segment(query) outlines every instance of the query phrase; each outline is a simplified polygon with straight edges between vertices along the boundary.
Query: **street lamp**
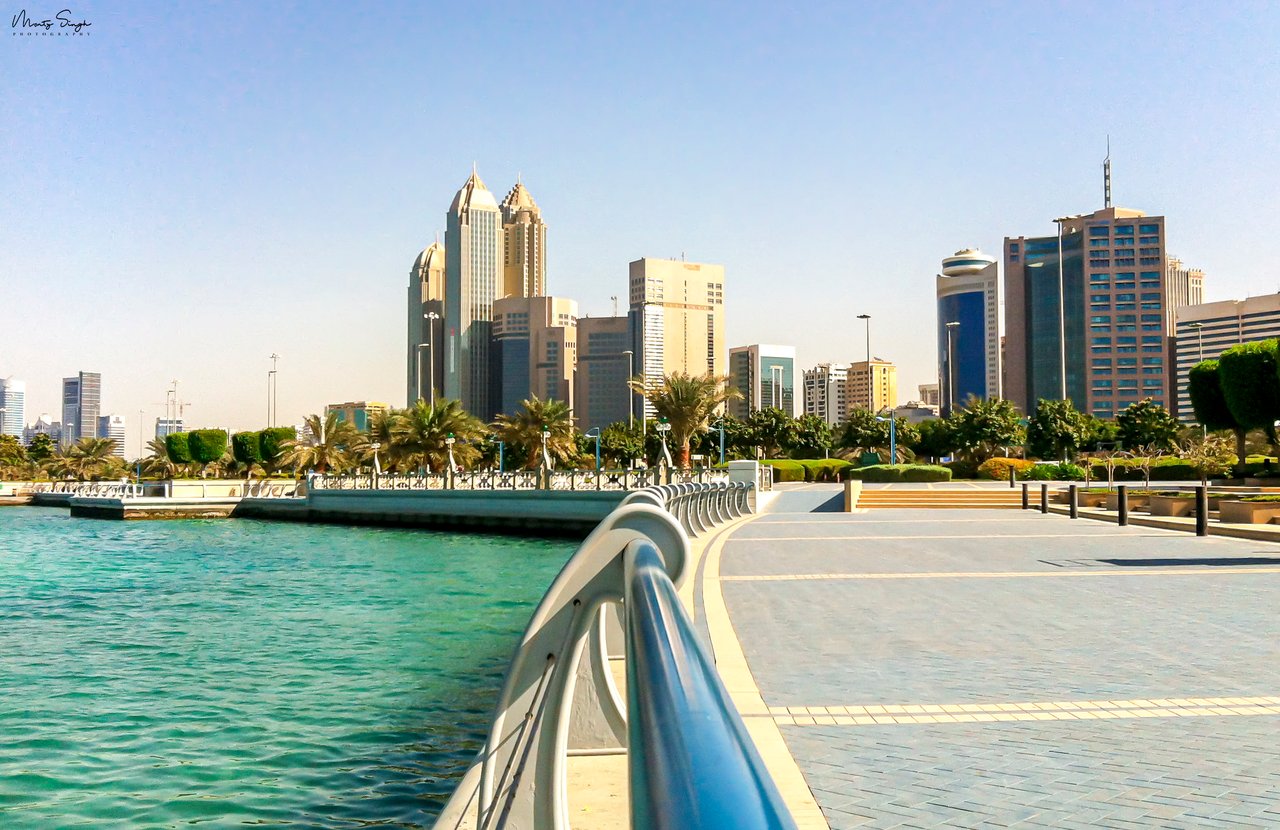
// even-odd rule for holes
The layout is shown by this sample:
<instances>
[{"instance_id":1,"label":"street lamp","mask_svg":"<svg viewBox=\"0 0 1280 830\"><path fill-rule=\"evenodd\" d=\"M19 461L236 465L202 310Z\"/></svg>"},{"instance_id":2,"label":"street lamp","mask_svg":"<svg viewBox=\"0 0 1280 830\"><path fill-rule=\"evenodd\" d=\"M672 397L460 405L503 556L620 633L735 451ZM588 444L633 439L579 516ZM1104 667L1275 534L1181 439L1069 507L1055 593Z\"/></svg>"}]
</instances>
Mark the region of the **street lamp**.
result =
<instances>
[{"instance_id":1,"label":"street lamp","mask_svg":"<svg viewBox=\"0 0 1280 830\"><path fill-rule=\"evenodd\" d=\"M896 464L896 419L891 415L888 417L875 416L877 421L888 422L890 433L890 464Z\"/></svg>"},{"instance_id":2,"label":"street lamp","mask_svg":"<svg viewBox=\"0 0 1280 830\"><path fill-rule=\"evenodd\" d=\"M272 367L268 374L268 427L275 427L275 419L278 415L277 396L278 383L277 380L277 362L280 357L277 353L273 353L269 356L272 361Z\"/></svg>"},{"instance_id":3,"label":"street lamp","mask_svg":"<svg viewBox=\"0 0 1280 830\"><path fill-rule=\"evenodd\" d=\"M870 343L870 315L866 314L861 314L856 317L866 322L866 362L867 384L867 396L868 394L867 408L871 410L873 406L872 383L871 356Z\"/></svg>"},{"instance_id":4,"label":"street lamp","mask_svg":"<svg viewBox=\"0 0 1280 830\"><path fill-rule=\"evenodd\" d=\"M722 417L717 420L716 425L719 430L719 463L721 467L725 464L725 441L724 418Z\"/></svg>"},{"instance_id":5,"label":"street lamp","mask_svg":"<svg viewBox=\"0 0 1280 830\"><path fill-rule=\"evenodd\" d=\"M431 350L431 358L429 368L429 372L430 376L429 381L430 405L434 408L434 394L435 390L434 383L434 321L441 318L435 311L424 314L424 318L429 320L429 342ZM420 351L419 353L419 397L421 397L420 392L420 383L421 379L420 370Z\"/></svg>"},{"instance_id":6,"label":"street lamp","mask_svg":"<svg viewBox=\"0 0 1280 830\"><path fill-rule=\"evenodd\" d=\"M634 352L631 350L625 350L621 353L627 357L628 365L626 381L626 385L628 400L628 430L632 429L634 424L634 393L629 384L633 374L633 362Z\"/></svg>"},{"instance_id":7,"label":"street lamp","mask_svg":"<svg viewBox=\"0 0 1280 830\"><path fill-rule=\"evenodd\" d=\"M370 446L373 451L374 470L375 474L380 474L380 464L378 455L378 451L381 447L381 442L373 442Z\"/></svg>"},{"instance_id":8,"label":"street lamp","mask_svg":"<svg viewBox=\"0 0 1280 830\"><path fill-rule=\"evenodd\" d=\"M1082 215L1060 217L1054 220L1057 226L1058 306L1058 320L1060 351L1060 394L1063 401L1067 400L1066 360L1065 331L1065 306L1064 275L1065 269L1063 245L1063 223L1084 217Z\"/></svg>"},{"instance_id":9,"label":"street lamp","mask_svg":"<svg viewBox=\"0 0 1280 830\"><path fill-rule=\"evenodd\" d=\"M416 356L416 400L422 400L421 389L421 365L422 351L428 344L422 343L417 345Z\"/></svg>"},{"instance_id":10,"label":"street lamp","mask_svg":"<svg viewBox=\"0 0 1280 830\"><path fill-rule=\"evenodd\" d=\"M1198 336L1198 351L1199 355L1198 359L1201 363L1204 359L1203 348L1203 324L1200 322L1193 322L1188 324L1188 328L1195 330Z\"/></svg>"},{"instance_id":11,"label":"street lamp","mask_svg":"<svg viewBox=\"0 0 1280 830\"><path fill-rule=\"evenodd\" d=\"M500 440L498 441L499 457L499 472L500 474L504 473L504 441Z\"/></svg>"},{"instance_id":12,"label":"street lamp","mask_svg":"<svg viewBox=\"0 0 1280 830\"><path fill-rule=\"evenodd\" d=\"M952 415L954 408L954 384L955 380L953 338L953 332L961 324L957 321L945 322L947 337L947 416Z\"/></svg>"},{"instance_id":13,"label":"street lamp","mask_svg":"<svg viewBox=\"0 0 1280 830\"><path fill-rule=\"evenodd\" d=\"M601 431L600 427L595 427L586 433L586 437L590 438L595 437L595 452L596 456L595 467L596 472L599 473L601 469Z\"/></svg>"},{"instance_id":14,"label":"street lamp","mask_svg":"<svg viewBox=\"0 0 1280 830\"><path fill-rule=\"evenodd\" d=\"M552 467L548 449L548 444L551 434L549 429L544 423L541 430L542 445L541 446L544 469L550 471Z\"/></svg>"},{"instance_id":15,"label":"street lamp","mask_svg":"<svg viewBox=\"0 0 1280 830\"><path fill-rule=\"evenodd\" d=\"M453 433L448 433L444 443L446 443L450 476L452 476L456 469L456 464L454 456L453 447L456 441L455 437Z\"/></svg>"},{"instance_id":16,"label":"street lamp","mask_svg":"<svg viewBox=\"0 0 1280 830\"><path fill-rule=\"evenodd\" d=\"M674 466L671 457L667 441L667 433L671 431L671 426L666 417L662 417L656 425L656 429L659 433L662 441L663 454L665 463L668 468Z\"/></svg>"}]
</instances>

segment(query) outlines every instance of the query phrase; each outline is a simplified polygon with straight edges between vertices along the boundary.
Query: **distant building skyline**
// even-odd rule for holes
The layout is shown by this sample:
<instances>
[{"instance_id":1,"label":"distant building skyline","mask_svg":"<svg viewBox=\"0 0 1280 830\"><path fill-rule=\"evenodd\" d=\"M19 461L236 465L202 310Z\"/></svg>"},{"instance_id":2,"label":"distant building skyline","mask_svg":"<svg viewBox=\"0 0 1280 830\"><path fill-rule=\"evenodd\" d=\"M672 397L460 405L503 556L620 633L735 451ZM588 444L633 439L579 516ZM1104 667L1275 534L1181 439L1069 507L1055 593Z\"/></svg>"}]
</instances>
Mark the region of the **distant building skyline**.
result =
<instances>
[{"instance_id":1,"label":"distant building skyline","mask_svg":"<svg viewBox=\"0 0 1280 830\"><path fill-rule=\"evenodd\" d=\"M795 347L765 344L753 344L731 348L729 352L728 366L731 386L737 389L742 397L728 401L727 412L734 417L745 420L754 412L766 408L777 408L792 417L796 417L795 370Z\"/></svg>"},{"instance_id":2,"label":"distant building skyline","mask_svg":"<svg viewBox=\"0 0 1280 830\"><path fill-rule=\"evenodd\" d=\"M829 424L834 426L839 424L845 419L848 409L848 369L844 364L822 363L803 372L804 414L815 415L822 418Z\"/></svg>"},{"instance_id":3,"label":"distant building skyline","mask_svg":"<svg viewBox=\"0 0 1280 830\"><path fill-rule=\"evenodd\" d=\"M62 415L62 443L66 445L73 444L83 438L98 437L101 394L101 374L81 371L76 377L63 378Z\"/></svg>"},{"instance_id":4,"label":"distant building skyline","mask_svg":"<svg viewBox=\"0 0 1280 830\"><path fill-rule=\"evenodd\" d=\"M11 376L6 378L0 378L0 434L13 436L22 442L26 425L25 414L26 385L24 381Z\"/></svg>"},{"instance_id":5,"label":"distant building skyline","mask_svg":"<svg viewBox=\"0 0 1280 830\"><path fill-rule=\"evenodd\" d=\"M118 415L103 415L98 418L97 437L109 439L113 441L112 455L119 458L126 458L126 448L127 432L125 419Z\"/></svg>"},{"instance_id":6,"label":"distant building skyline","mask_svg":"<svg viewBox=\"0 0 1280 830\"><path fill-rule=\"evenodd\" d=\"M897 390L897 367L893 362L874 357L869 363L865 360L849 364L846 374L847 393L846 398L848 408L861 408L876 412L896 408L898 399Z\"/></svg>"},{"instance_id":7,"label":"distant building skyline","mask_svg":"<svg viewBox=\"0 0 1280 830\"><path fill-rule=\"evenodd\" d=\"M1217 359L1226 349L1236 345L1280 337L1280 293L1249 297L1243 300L1228 300L1187 306L1177 309L1172 352L1176 369L1177 395L1175 414L1180 421L1190 423L1195 420L1186 386L1189 369L1202 360Z\"/></svg>"},{"instance_id":8,"label":"distant building skyline","mask_svg":"<svg viewBox=\"0 0 1280 830\"><path fill-rule=\"evenodd\" d=\"M634 397L630 393L628 383L636 352L630 316L610 316L606 317L579 317L577 329L578 354L574 398L575 415L579 429L587 431L594 427L603 428L614 423L626 422L636 413Z\"/></svg>"},{"instance_id":9,"label":"distant building skyline","mask_svg":"<svg viewBox=\"0 0 1280 830\"><path fill-rule=\"evenodd\" d=\"M1000 361L998 260L976 248L965 248L942 260L941 272L935 277L937 301L937 322L938 384L941 390L941 412L948 415L953 406L960 406L972 395L982 399L999 397L1001 373Z\"/></svg>"},{"instance_id":10,"label":"distant building skyline","mask_svg":"<svg viewBox=\"0 0 1280 830\"><path fill-rule=\"evenodd\" d=\"M494 309L491 376L494 384L494 398L497 414L514 414L531 394L543 400L558 400L573 408L573 384L578 342L578 306L574 300L556 297L524 297L514 296L495 300Z\"/></svg>"}]
</instances>

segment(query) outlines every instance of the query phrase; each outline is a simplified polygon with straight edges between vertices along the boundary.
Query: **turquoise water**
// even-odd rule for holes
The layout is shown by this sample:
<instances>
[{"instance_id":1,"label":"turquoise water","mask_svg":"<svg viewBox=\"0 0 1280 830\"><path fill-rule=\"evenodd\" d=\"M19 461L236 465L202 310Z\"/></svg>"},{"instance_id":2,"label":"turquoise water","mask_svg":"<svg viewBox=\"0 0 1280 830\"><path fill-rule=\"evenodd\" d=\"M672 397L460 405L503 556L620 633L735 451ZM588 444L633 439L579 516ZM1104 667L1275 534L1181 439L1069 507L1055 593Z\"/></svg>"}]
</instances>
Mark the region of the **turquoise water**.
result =
<instances>
[{"instance_id":1,"label":"turquoise water","mask_svg":"<svg viewBox=\"0 0 1280 830\"><path fill-rule=\"evenodd\" d=\"M408 531L264 523L240 520L132 523L70 519L64 509L0 508L0 828L233 826L396 827L429 825L479 745L510 652L534 605L573 549L567 542Z\"/></svg>"}]
</instances>

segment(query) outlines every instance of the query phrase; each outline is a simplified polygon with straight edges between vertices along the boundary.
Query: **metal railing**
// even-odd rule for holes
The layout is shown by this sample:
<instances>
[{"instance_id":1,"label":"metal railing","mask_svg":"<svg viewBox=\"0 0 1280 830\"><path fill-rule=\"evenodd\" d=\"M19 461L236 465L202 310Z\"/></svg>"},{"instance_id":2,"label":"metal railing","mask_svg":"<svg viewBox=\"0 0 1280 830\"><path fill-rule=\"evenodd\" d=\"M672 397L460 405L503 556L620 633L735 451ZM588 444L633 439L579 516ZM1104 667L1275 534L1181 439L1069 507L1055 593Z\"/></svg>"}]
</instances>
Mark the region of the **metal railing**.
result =
<instances>
[{"instance_id":1,"label":"metal railing","mask_svg":"<svg viewBox=\"0 0 1280 830\"><path fill-rule=\"evenodd\" d=\"M793 822L677 595L677 586L691 574L689 538L749 512L752 483L670 484L632 492L590 535L555 580L532 617L510 663L487 741L437 820L436 829L569 828L566 771L569 755L628 754L631 828L793 828ZM625 705L613 680L608 660L624 653L627 663L627 698Z\"/></svg>"},{"instance_id":2,"label":"metal railing","mask_svg":"<svg viewBox=\"0 0 1280 830\"><path fill-rule=\"evenodd\" d=\"M501 472L494 470L477 470L449 473L403 474L367 473L334 475L314 474L308 478L308 489L315 490L546 490L569 491L636 491L647 487L671 483L711 483L729 481L725 471L704 469L685 471L674 471L667 468L656 467L636 470L571 470L565 471L521 470Z\"/></svg>"}]
</instances>

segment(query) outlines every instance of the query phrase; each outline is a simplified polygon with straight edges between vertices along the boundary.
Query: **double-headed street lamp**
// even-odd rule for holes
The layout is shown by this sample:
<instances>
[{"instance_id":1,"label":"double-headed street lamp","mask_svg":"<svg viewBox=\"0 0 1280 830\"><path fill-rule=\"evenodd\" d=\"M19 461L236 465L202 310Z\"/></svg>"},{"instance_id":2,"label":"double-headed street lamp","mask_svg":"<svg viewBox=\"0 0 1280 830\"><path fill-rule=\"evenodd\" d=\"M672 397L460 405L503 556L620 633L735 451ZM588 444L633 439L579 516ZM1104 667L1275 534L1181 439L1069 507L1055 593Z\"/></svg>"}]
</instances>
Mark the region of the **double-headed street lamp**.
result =
<instances>
[{"instance_id":1,"label":"double-headed street lamp","mask_svg":"<svg viewBox=\"0 0 1280 830\"><path fill-rule=\"evenodd\" d=\"M662 447L664 460L667 467L672 468L673 464L667 441L667 433L671 431L671 426L667 418L662 417L656 425L655 429L659 432L662 442Z\"/></svg>"},{"instance_id":2,"label":"double-headed street lamp","mask_svg":"<svg viewBox=\"0 0 1280 830\"><path fill-rule=\"evenodd\" d=\"M713 425L718 427L719 435L719 463L722 467L725 463L725 440L724 419L722 415Z\"/></svg>"},{"instance_id":3,"label":"double-headed street lamp","mask_svg":"<svg viewBox=\"0 0 1280 830\"><path fill-rule=\"evenodd\" d=\"M552 467L548 446L551 433L548 427L544 424L542 427L541 434L542 443L541 447L543 464L545 469L549 472Z\"/></svg>"},{"instance_id":4,"label":"double-headed street lamp","mask_svg":"<svg viewBox=\"0 0 1280 830\"><path fill-rule=\"evenodd\" d=\"M601 427L594 427L584 435L587 437L595 439L595 469L598 474L601 469Z\"/></svg>"},{"instance_id":5,"label":"double-headed street lamp","mask_svg":"<svg viewBox=\"0 0 1280 830\"><path fill-rule=\"evenodd\" d=\"M953 332L961 324L957 321L945 322L947 341L947 415L951 415L954 410L955 395L954 390L955 377L954 364Z\"/></svg>"},{"instance_id":6,"label":"double-headed street lamp","mask_svg":"<svg viewBox=\"0 0 1280 830\"><path fill-rule=\"evenodd\" d=\"M882 422L888 422L890 433L890 457L889 464L897 464L896 453L896 426L895 419L891 413L888 418L877 415L876 420Z\"/></svg>"},{"instance_id":7,"label":"double-headed street lamp","mask_svg":"<svg viewBox=\"0 0 1280 830\"><path fill-rule=\"evenodd\" d=\"M453 449L456 440L453 432L449 432L445 440L447 451L449 470L451 478L456 469L456 464Z\"/></svg>"},{"instance_id":8,"label":"double-headed street lamp","mask_svg":"<svg viewBox=\"0 0 1280 830\"><path fill-rule=\"evenodd\" d=\"M867 407L869 410L873 408L874 400L872 385L871 351L870 346L870 322L871 316L868 314L858 314L857 319L864 320L866 324L866 358L867 392L868 398Z\"/></svg>"},{"instance_id":9,"label":"double-headed street lamp","mask_svg":"<svg viewBox=\"0 0 1280 830\"><path fill-rule=\"evenodd\" d=\"M633 365L634 351L630 350L625 350L621 353L627 357L627 373L625 387L627 391L628 407L628 430L632 429L634 424L634 392L629 385L633 374Z\"/></svg>"}]
</instances>

